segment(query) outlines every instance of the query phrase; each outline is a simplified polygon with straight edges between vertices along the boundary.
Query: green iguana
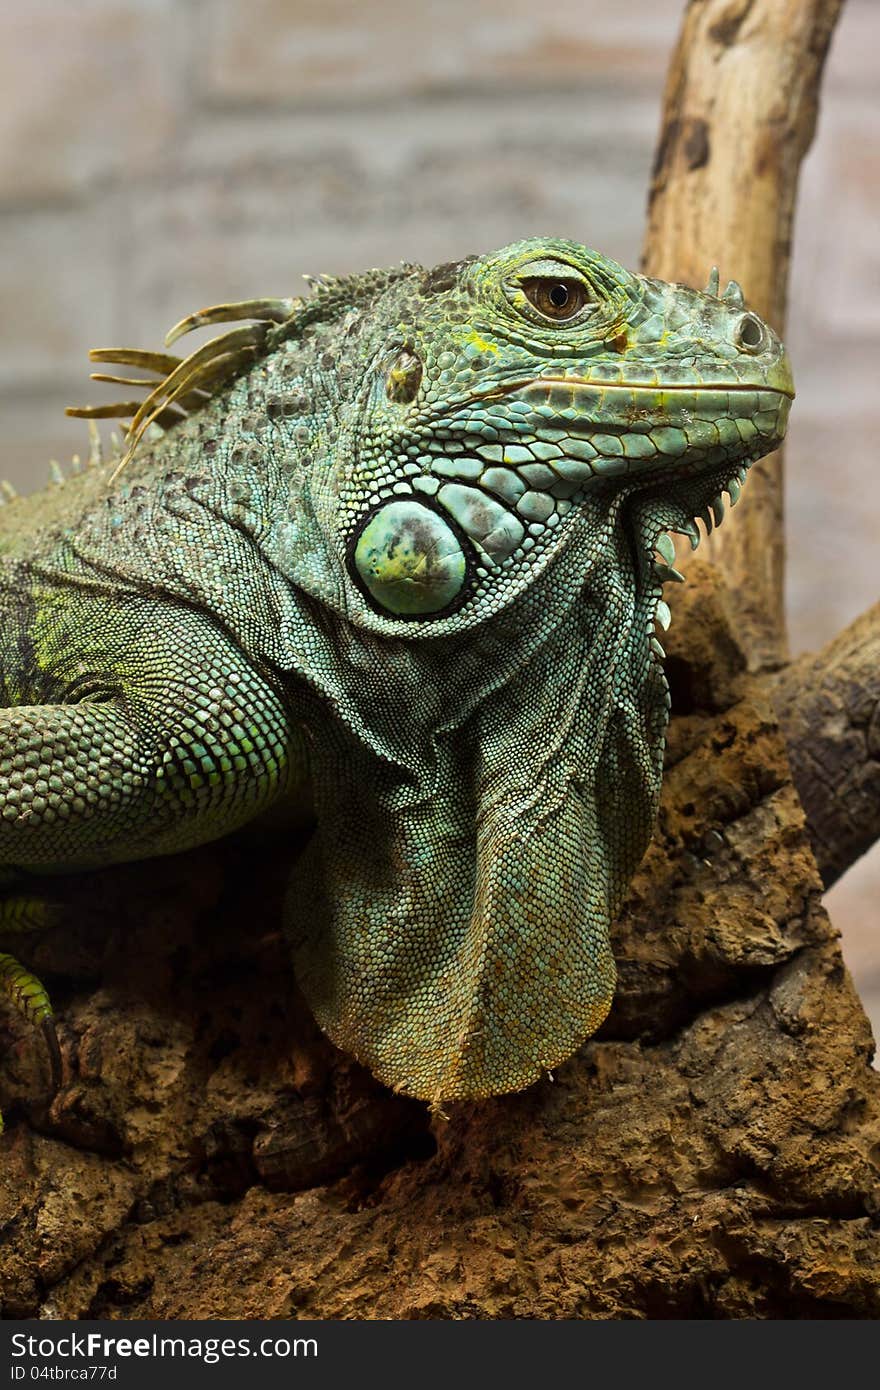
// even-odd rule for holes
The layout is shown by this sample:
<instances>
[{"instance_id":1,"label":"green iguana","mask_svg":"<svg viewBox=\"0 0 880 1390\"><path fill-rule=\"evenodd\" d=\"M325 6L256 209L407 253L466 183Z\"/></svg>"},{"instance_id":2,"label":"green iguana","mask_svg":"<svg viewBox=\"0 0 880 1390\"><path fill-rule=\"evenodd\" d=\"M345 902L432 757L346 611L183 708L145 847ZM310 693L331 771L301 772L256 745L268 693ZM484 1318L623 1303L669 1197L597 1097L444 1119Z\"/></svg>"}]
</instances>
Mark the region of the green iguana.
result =
<instances>
[{"instance_id":1,"label":"green iguana","mask_svg":"<svg viewBox=\"0 0 880 1390\"><path fill-rule=\"evenodd\" d=\"M695 518L718 523L753 461L781 442L794 389L780 340L713 271L706 294L644 277L568 240L536 239L427 271L413 265L316 283L312 297L221 305L186 318L168 337L211 323L242 321L186 358L113 348L91 354L147 376L97 376L147 390L146 400L71 412L91 417L132 416L125 455L3 509L0 524L0 863L16 874L86 868L182 850L235 830L277 801L310 791L317 829L291 876L286 922L300 984L322 1028L391 1087L432 1102L518 1090L567 1058L607 1015L616 978L608 930L650 836L657 803L669 699L654 623L669 621L660 588L676 575L670 530L698 540ZM46 992L11 956L2 957L7 992L53 1037Z\"/></svg>"}]
</instances>

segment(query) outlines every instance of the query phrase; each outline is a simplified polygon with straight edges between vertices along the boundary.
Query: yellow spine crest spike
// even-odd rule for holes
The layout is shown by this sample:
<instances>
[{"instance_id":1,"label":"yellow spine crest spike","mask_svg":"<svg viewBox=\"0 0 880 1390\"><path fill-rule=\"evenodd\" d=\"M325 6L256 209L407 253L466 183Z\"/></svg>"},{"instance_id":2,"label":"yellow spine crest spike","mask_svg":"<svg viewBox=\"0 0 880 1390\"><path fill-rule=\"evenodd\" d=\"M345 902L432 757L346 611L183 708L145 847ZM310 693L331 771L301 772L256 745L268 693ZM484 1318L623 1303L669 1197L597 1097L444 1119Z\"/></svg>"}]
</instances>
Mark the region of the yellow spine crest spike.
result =
<instances>
[{"instance_id":1,"label":"yellow spine crest spike","mask_svg":"<svg viewBox=\"0 0 880 1390\"><path fill-rule=\"evenodd\" d=\"M246 327L232 330L211 340L182 361L179 367L156 386L152 393L143 401L131 420L125 451L111 478L112 483L131 458L150 423L157 422L168 428L163 419L167 406L178 403L208 381L215 386L218 378L232 376L244 365L250 361L258 346L262 344L266 331L266 324L252 324Z\"/></svg>"},{"instance_id":2,"label":"yellow spine crest spike","mask_svg":"<svg viewBox=\"0 0 880 1390\"><path fill-rule=\"evenodd\" d=\"M165 376L178 367L183 359L174 355L137 349L115 348L98 348L89 350L89 361L101 363L110 363L128 366L133 366L153 371L160 375Z\"/></svg>"},{"instance_id":3,"label":"yellow spine crest spike","mask_svg":"<svg viewBox=\"0 0 880 1390\"><path fill-rule=\"evenodd\" d=\"M155 390L159 383L153 380L142 378L128 378L105 373L90 373L90 379L98 382L137 387L151 391ZM195 389L190 395L177 398L177 403L185 412L194 409L198 409L210 398L208 392Z\"/></svg>"},{"instance_id":4,"label":"yellow spine crest spike","mask_svg":"<svg viewBox=\"0 0 880 1390\"><path fill-rule=\"evenodd\" d=\"M141 405L141 401L124 401L95 406L65 407L65 414L74 418L90 419L123 418L135 415Z\"/></svg>"},{"instance_id":5,"label":"yellow spine crest spike","mask_svg":"<svg viewBox=\"0 0 880 1390\"><path fill-rule=\"evenodd\" d=\"M200 310L185 317L171 328L165 337L165 345L170 346L183 335L196 329L221 323L248 320L263 322L284 323L302 304L302 300L295 298L263 298L215 305Z\"/></svg>"},{"instance_id":6,"label":"yellow spine crest spike","mask_svg":"<svg viewBox=\"0 0 880 1390\"><path fill-rule=\"evenodd\" d=\"M181 382L189 379L196 367L209 363L220 355L245 345L254 346L261 342L266 328L261 325L251 325L246 327L232 330L209 341L187 357L162 381L158 383L150 395L140 404L131 422L131 433L136 434L163 398L169 399L176 391Z\"/></svg>"},{"instance_id":7,"label":"yellow spine crest spike","mask_svg":"<svg viewBox=\"0 0 880 1390\"><path fill-rule=\"evenodd\" d=\"M157 384L154 379L148 378L126 377L108 373L94 372L89 374L91 380L104 383L129 386L153 390Z\"/></svg>"}]
</instances>

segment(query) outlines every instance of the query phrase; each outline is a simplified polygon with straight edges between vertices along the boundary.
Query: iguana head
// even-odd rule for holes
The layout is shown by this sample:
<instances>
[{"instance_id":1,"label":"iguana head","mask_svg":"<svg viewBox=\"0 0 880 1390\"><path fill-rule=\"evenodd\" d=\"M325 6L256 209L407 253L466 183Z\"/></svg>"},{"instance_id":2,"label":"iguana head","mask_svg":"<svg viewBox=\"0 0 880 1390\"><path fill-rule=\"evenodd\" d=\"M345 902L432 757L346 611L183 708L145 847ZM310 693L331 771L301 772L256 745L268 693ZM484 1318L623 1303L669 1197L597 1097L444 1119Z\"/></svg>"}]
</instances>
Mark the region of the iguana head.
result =
<instances>
[{"instance_id":1,"label":"iguana head","mask_svg":"<svg viewBox=\"0 0 880 1390\"><path fill-rule=\"evenodd\" d=\"M510 602L566 547L579 514L618 495L644 494L640 523L648 546L667 528L696 536L695 516L723 513L722 490L735 502L748 465L781 443L794 390L788 360L776 334L746 307L735 283L718 298L716 277L707 294L634 274L594 251L567 240L536 239L394 283L373 310L373 323L396 313L366 364L345 447L338 451L330 525L352 588L346 607L356 622L413 636L468 628Z\"/></svg>"},{"instance_id":2,"label":"iguana head","mask_svg":"<svg viewBox=\"0 0 880 1390\"><path fill-rule=\"evenodd\" d=\"M794 388L787 356L776 334L745 305L735 281L719 296L715 270L705 293L634 274L595 251L565 239L537 238L428 271L412 266L335 281L323 276L312 299L255 300L198 311L170 330L168 344L194 327L249 318L257 322L227 332L185 357L107 348L90 356L164 373L144 402L72 409L72 415L133 415L124 463L153 420L168 429L213 396L222 411L226 381L239 375L238 394L248 406L254 373L273 389L283 420L266 445L290 455L300 536L288 550L290 578L361 628L411 638L466 631L509 605L564 553L575 567L586 520L625 498L638 497L638 540L646 550L668 529L699 539L694 518L721 520L724 490L735 503L750 463L777 447L784 434ZM229 432L245 429L232 412ZM96 379L139 384L99 373Z\"/></svg>"}]
</instances>

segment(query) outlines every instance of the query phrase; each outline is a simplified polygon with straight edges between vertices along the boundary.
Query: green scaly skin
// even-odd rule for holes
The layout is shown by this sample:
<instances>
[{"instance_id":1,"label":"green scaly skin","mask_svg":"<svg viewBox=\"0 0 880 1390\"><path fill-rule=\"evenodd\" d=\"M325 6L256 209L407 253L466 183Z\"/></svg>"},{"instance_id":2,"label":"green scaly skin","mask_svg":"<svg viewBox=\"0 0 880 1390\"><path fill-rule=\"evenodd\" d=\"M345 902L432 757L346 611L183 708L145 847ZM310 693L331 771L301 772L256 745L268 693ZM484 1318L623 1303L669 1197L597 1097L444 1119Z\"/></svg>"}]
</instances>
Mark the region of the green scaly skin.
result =
<instances>
[{"instance_id":1,"label":"green scaly skin","mask_svg":"<svg viewBox=\"0 0 880 1390\"><path fill-rule=\"evenodd\" d=\"M287 924L299 980L322 1027L390 1086L433 1102L518 1090L566 1059L606 1016L616 981L608 930L653 829L669 700L654 628L672 557L669 530L698 538L693 518L723 515L722 489L735 501L748 465L781 442L793 392L788 362L778 338L743 306L738 286L705 294L642 277L575 243L542 238L431 271L409 266L333 282L270 328L250 367L156 442L145 441L115 481L105 465L3 510L0 524L0 866L38 871L86 868L185 849L235 829L277 801L310 789L318 830L292 873Z\"/></svg>"}]
</instances>

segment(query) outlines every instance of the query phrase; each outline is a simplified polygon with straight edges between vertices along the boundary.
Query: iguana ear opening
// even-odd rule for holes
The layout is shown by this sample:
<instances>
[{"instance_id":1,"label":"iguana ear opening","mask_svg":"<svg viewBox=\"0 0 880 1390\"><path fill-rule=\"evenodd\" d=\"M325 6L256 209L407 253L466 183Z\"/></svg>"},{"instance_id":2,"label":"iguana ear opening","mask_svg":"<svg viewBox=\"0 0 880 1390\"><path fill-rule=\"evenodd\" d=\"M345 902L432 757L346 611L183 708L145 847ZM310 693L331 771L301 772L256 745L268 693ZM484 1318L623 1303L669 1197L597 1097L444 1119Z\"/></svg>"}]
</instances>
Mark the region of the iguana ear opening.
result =
<instances>
[{"instance_id":1,"label":"iguana ear opening","mask_svg":"<svg viewBox=\"0 0 880 1390\"><path fill-rule=\"evenodd\" d=\"M388 371L385 388L388 399L398 404L411 404L418 393L423 374L423 363L410 347L404 347L398 355Z\"/></svg>"}]
</instances>

